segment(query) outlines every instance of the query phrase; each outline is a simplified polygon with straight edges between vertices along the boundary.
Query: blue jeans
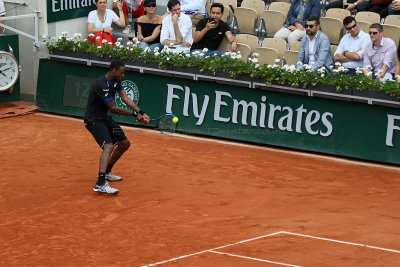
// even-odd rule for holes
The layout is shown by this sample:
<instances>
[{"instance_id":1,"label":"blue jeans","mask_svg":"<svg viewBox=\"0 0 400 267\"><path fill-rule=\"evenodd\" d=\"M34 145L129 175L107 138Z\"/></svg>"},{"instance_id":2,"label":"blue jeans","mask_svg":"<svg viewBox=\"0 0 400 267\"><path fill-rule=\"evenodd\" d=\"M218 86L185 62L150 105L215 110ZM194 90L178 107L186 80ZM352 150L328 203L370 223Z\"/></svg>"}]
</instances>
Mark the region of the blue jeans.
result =
<instances>
[{"instance_id":1,"label":"blue jeans","mask_svg":"<svg viewBox=\"0 0 400 267\"><path fill-rule=\"evenodd\" d=\"M400 15L400 11L394 10L392 10L392 5L391 3L388 7L388 15Z\"/></svg>"},{"instance_id":2,"label":"blue jeans","mask_svg":"<svg viewBox=\"0 0 400 267\"><path fill-rule=\"evenodd\" d=\"M149 45L148 43L144 42L140 42L138 46L138 47L143 49L143 50L147 48L148 46L150 50L150 53L154 53L154 50L157 46L159 49L159 51L160 53L163 47L161 44L162 43L156 43Z\"/></svg>"},{"instance_id":3,"label":"blue jeans","mask_svg":"<svg viewBox=\"0 0 400 267\"><path fill-rule=\"evenodd\" d=\"M207 50L209 51L205 52L205 54L202 49L196 49L191 51L191 55L193 56L193 54L196 50L197 51L201 53L204 53L204 55L203 57L207 57L207 56L211 57L216 56L220 57L224 55L224 52L222 52L218 50Z\"/></svg>"}]
</instances>

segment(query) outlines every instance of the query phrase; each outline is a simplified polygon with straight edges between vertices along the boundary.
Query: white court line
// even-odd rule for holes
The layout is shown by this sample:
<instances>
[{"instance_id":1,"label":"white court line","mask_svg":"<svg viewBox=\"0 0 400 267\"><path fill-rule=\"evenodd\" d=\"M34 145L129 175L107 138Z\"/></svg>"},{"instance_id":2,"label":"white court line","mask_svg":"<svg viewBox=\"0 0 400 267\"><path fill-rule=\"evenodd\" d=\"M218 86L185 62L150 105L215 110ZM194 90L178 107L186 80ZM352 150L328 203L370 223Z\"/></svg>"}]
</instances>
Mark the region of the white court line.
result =
<instances>
[{"instance_id":1,"label":"white court line","mask_svg":"<svg viewBox=\"0 0 400 267\"><path fill-rule=\"evenodd\" d=\"M352 159L340 158L340 156L330 155L327 154L323 155L316 154L311 151L302 151L294 150L294 151L289 148L282 147L282 148L277 147L275 148L268 145L261 144L261 145L252 144L240 143L240 141L235 142L235 140L230 141L217 139L209 136L204 136L200 137L187 134L183 134L175 133L170 137L177 137L202 141L218 143L237 146L241 147L245 147L269 151L304 156L311 158L316 158L330 161L334 161L343 163L347 164L374 167L386 169L396 171L400 171L400 167L387 165L383 163L363 162L362 160ZM126 125L121 125L121 128L125 130L138 131L144 131L150 133L159 134L159 131L142 127L138 127L133 125L130 126ZM63 118L67 120L81 121L82 123L83 118L68 117L60 115L54 114L50 114L39 111L33 114L51 117Z\"/></svg>"},{"instance_id":2,"label":"white court line","mask_svg":"<svg viewBox=\"0 0 400 267\"><path fill-rule=\"evenodd\" d=\"M387 251L396 253L400 253L400 251L398 250L389 249L380 247L373 246L362 244L350 242L343 241L332 239L325 238L308 235L294 233L290 232L282 231L281 233L298 236L316 239L333 242L351 245L364 247L374 249Z\"/></svg>"},{"instance_id":3,"label":"white court line","mask_svg":"<svg viewBox=\"0 0 400 267\"><path fill-rule=\"evenodd\" d=\"M241 258L257 261L270 263L280 265L294 267L303 267L298 265L293 265L284 263L271 261L262 259L255 258L251 257L243 256L235 254L221 252L213 251L209 251L212 253L220 254L229 256Z\"/></svg>"},{"instance_id":4,"label":"white court line","mask_svg":"<svg viewBox=\"0 0 400 267\"><path fill-rule=\"evenodd\" d=\"M178 260L192 256L201 254L209 252L216 252L213 250L216 250L224 248L231 246L248 242L263 238L275 235L281 234L282 232L280 231L278 232L277 232L261 236L245 240L229 244L206 250L178 257L167 260L162 261L146 265L140 266L143 267L147 267L154 266L170 262Z\"/></svg>"}]
</instances>

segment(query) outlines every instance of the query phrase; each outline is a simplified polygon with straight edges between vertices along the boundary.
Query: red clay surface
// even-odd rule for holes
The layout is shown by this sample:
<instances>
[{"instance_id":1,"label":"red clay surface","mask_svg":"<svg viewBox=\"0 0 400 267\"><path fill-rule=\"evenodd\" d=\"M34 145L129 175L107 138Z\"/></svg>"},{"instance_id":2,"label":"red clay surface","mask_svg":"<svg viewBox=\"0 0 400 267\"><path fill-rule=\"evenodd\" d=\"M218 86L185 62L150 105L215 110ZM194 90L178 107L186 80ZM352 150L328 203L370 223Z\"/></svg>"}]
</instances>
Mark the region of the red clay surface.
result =
<instances>
[{"instance_id":1,"label":"red clay surface","mask_svg":"<svg viewBox=\"0 0 400 267\"><path fill-rule=\"evenodd\" d=\"M131 128L124 130L133 144L114 169L115 173L124 177L122 182L111 184L120 190L119 196L105 196L93 192L101 151L81 121L49 116L38 113L0 120L0 140L2 155L0 178L0 266L141 266L281 231L285 231L369 245L400 251L400 168L367 165L256 147L247 147L204 140L183 138L177 135L166 136L154 131ZM248 257L242 258L207 252L156 266L280 266L275 264L248 259L253 258L303 266L399 266L400 253L285 234L280 234L220 249L216 251Z\"/></svg>"}]
</instances>

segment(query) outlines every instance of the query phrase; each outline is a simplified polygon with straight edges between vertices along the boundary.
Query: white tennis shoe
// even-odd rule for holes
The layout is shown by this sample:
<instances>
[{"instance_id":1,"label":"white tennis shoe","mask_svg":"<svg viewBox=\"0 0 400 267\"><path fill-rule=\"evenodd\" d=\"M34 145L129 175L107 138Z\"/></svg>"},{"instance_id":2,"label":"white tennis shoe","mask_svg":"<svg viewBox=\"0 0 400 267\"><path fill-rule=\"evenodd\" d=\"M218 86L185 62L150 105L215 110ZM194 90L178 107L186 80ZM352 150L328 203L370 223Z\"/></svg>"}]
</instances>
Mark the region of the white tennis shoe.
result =
<instances>
[{"instance_id":1,"label":"white tennis shoe","mask_svg":"<svg viewBox=\"0 0 400 267\"><path fill-rule=\"evenodd\" d=\"M105 178L109 181L113 182L117 181L121 181L122 179L122 177L114 175L112 172L111 170L111 172L105 175Z\"/></svg>"},{"instance_id":2,"label":"white tennis shoe","mask_svg":"<svg viewBox=\"0 0 400 267\"><path fill-rule=\"evenodd\" d=\"M111 194L115 194L119 193L118 189L117 189L110 187L110 186L107 181L106 181L104 185L99 185L96 183L94 188L93 189L94 192L97 192Z\"/></svg>"}]
</instances>

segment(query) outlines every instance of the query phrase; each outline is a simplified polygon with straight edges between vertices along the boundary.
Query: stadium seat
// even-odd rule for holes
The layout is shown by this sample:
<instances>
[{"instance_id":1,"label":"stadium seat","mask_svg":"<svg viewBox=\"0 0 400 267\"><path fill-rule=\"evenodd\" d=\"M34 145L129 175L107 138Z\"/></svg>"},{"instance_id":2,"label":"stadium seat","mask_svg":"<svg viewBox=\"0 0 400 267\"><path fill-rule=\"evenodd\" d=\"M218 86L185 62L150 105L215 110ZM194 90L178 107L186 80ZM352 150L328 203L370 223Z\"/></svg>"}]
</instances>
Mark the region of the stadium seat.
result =
<instances>
[{"instance_id":1,"label":"stadium seat","mask_svg":"<svg viewBox=\"0 0 400 267\"><path fill-rule=\"evenodd\" d=\"M277 50L273 48L262 47L258 47L254 52L259 54L258 60L260 65L267 64L271 65L275 64L275 60L280 58Z\"/></svg>"},{"instance_id":2,"label":"stadium seat","mask_svg":"<svg viewBox=\"0 0 400 267\"><path fill-rule=\"evenodd\" d=\"M241 2L241 7L245 7L254 9L257 11L258 17L258 21L260 21L261 17L263 14L265 10L265 3L261 0L243 0L242 4Z\"/></svg>"},{"instance_id":3,"label":"stadium seat","mask_svg":"<svg viewBox=\"0 0 400 267\"><path fill-rule=\"evenodd\" d=\"M250 48L252 54L258 46L258 42L259 40L257 36L248 34L239 34L235 36L236 41L239 43L248 45Z\"/></svg>"},{"instance_id":4,"label":"stadium seat","mask_svg":"<svg viewBox=\"0 0 400 267\"><path fill-rule=\"evenodd\" d=\"M290 2L273 2L269 5L268 10L275 11L279 11L283 13L284 13L286 19L289 10L290 8Z\"/></svg>"},{"instance_id":5,"label":"stadium seat","mask_svg":"<svg viewBox=\"0 0 400 267\"><path fill-rule=\"evenodd\" d=\"M383 31L383 36L387 38L391 38L395 43L398 48L400 37L400 27L395 25L383 24L382 23Z\"/></svg>"},{"instance_id":6,"label":"stadium seat","mask_svg":"<svg viewBox=\"0 0 400 267\"><path fill-rule=\"evenodd\" d=\"M214 2L221 3L225 6L229 6L231 5L234 9L234 11L237 7L237 0L214 0Z\"/></svg>"},{"instance_id":7,"label":"stadium seat","mask_svg":"<svg viewBox=\"0 0 400 267\"><path fill-rule=\"evenodd\" d=\"M361 11L363 12L357 12L356 16L355 17L356 20L359 21L369 22L371 24L376 23L380 23L380 16L378 13L366 11Z\"/></svg>"},{"instance_id":8,"label":"stadium seat","mask_svg":"<svg viewBox=\"0 0 400 267\"><path fill-rule=\"evenodd\" d=\"M335 8L331 8L326 11L325 17L333 18L337 18L338 19L342 22L343 22L344 18L351 15L350 11L346 10L347 9Z\"/></svg>"},{"instance_id":9,"label":"stadium seat","mask_svg":"<svg viewBox=\"0 0 400 267\"><path fill-rule=\"evenodd\" d=\"M297 41L292 43L291 44L289 50L292 51L299 51L300 49L301 41Z\"/></svg>"},{"instance_id":10,"label":"stadium seat","mask_svg":"<svg viewBox=\"0 0 400 267\"><path fill-rule=\"evenodd\" d=\"M385 24L400 26L400 16L398 15L388 15L385 20L384 23Z\"/></svg>"},{"instance_id":11,"label":"stadium seat","mask_svg":"<svg viewBox=\"0 0 400 267\"><path fill-rule=\"evenodd\" d=\"M296 67L297 62L297 58L299 51L285 50L284 57L284 63L288 65L295 65Z\"/></svg>"},{"instance_id":12,"label":"stadium seat","mask_svg":"<svg viewBox=\"0 0 400 267\"><path fill-rule=\"evenodd\" d=\"M367 33L369 32L369 28L371 25L371 23L363 21L358 21L359 25L359 27L363 32Z\"/></svg>"},{"instance_id":13,"label":"stadium seat","mask_svg":"<svg viewBox=\"0 0 400 267\"><path fill-rule=\"evenodd\" d=\"M258 27L258 15L256 10L250 8L240 7L235 9L233 22L232 23L233 27L233 31L235 35L238 33L256 34L256 30Z\"/></svg>"},{"instance_id":14,"label":"stadium seat","mask_svg":"<svg viewBox=\"0 0 400 267\"><path fill-rule=\"evenodd\" d=\"M273 37L277 31L281 29L285 23L287 16L281 11L266 10L263 14L260 25L260 30L259 30L262 37Z\"/></svg>"},{"instance_id":15,"label":"stadium seat","mask_svg":"<svg viewBox=\"0 0 400 267\"><path fill-rule=\"evenodd\" d=\"M320 18L320 23L322 32L327 35L331 44L335 44L335 45L339 44L341 38L343 34L343 25L342 20L341 20L337 18L327 17L324 17ZM329 8L328 11L330 10Z\"/></svg>"},{"instance_id":16,"label":"stadium seat","mask_svg":"<svg viewBox=\"0 0 400 267\"><path fill-rule=\"evenodd\" d=\"M334 56L336 49L337 51L338 46L336 45L331 45L332 58Z\"/></svg>"},{"instance_id":17,"label":"stadium seat","mask_svg":"<svg viewBox=\"0 0 400 267\"><path fill-rule=\"evenodd\" d=\"M282 39L276 38L268 38L264 39L261 45L261 47L271 48L275 49L278 53L279 59L282 60L284 53L286 49L286 41Z\"/></svg>"},{"instance_id":18,"label":"stadium seat","mask_svg":"<svg viewBox=\"0 0 400 267\"><path fill-rule=\"evenodd\" d=\"M224 37L221 41L217 49L218 50L222 52L227 52L225 51L230 50L230 43L227 37L225 35Z\"/></svg>"},{"instance_id":19,"label":"stadium seat","mask_svg":"<svg viewBox=\"0 0 400 267\"><path fill-rule=\"evenodd\" d=\"M251 49L250 48L247 44L237 43L237 51L240 51L241 56L242 56L241 60L245 62L247 62L249 57L251 53ZM230 51L231 51L230 47L229 50Z\"/></svg>"}]
</instances>

